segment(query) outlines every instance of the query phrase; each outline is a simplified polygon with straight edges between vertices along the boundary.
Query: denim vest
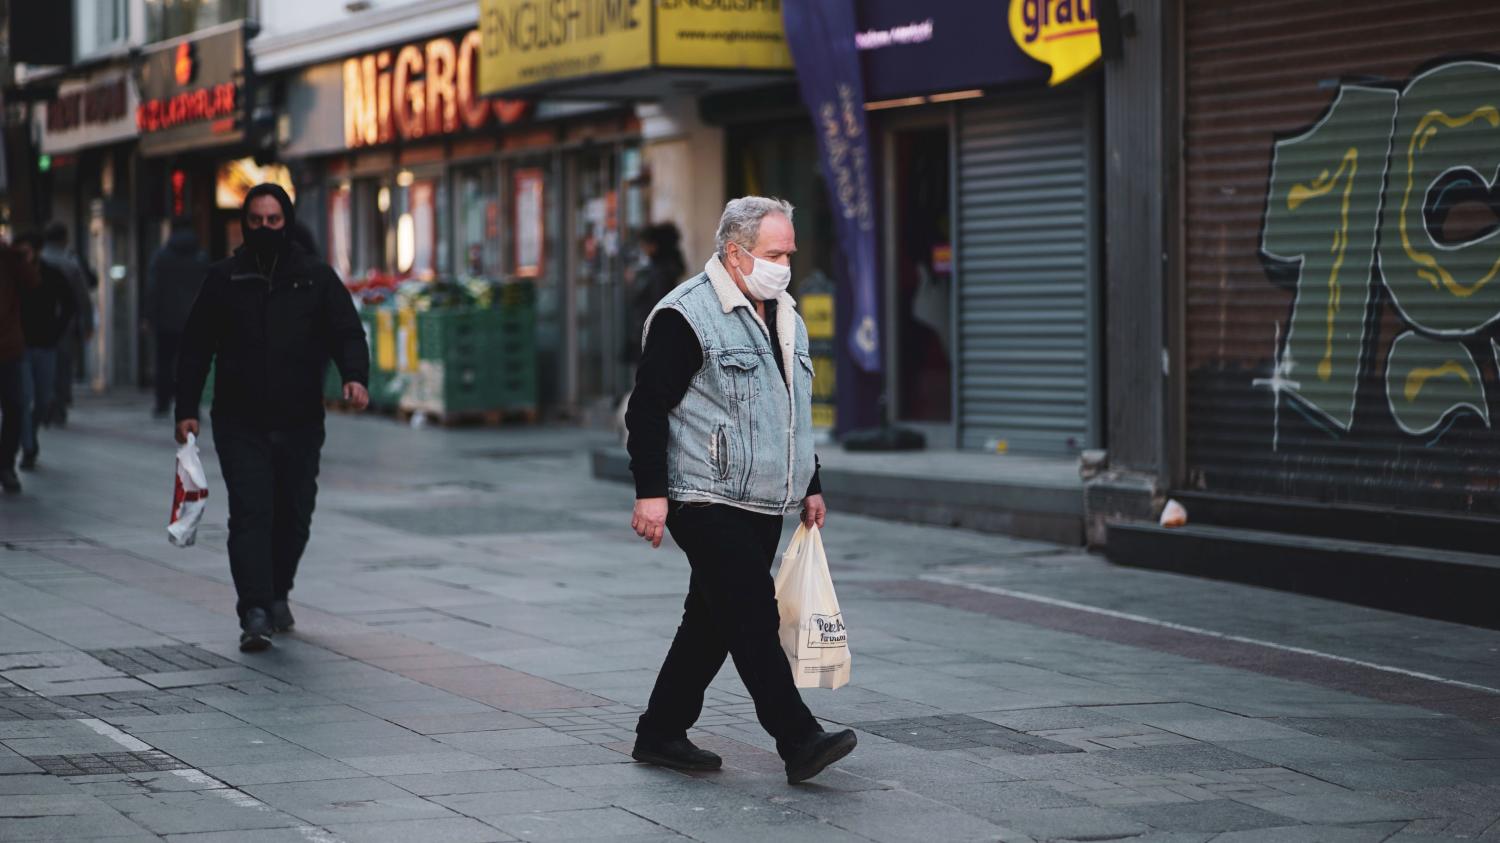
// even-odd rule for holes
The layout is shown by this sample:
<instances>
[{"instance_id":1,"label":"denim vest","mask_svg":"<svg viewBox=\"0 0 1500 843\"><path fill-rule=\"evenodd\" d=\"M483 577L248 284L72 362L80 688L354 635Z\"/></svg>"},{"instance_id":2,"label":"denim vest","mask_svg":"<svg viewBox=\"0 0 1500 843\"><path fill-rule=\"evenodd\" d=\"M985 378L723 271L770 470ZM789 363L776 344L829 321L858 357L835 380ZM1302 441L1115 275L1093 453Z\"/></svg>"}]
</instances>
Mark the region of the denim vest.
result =
<instances>
[{"instance_id":1,"label":"denim vest","mask_svg":"<svg viewBox=\"0 0 1500 843\"><path fill-rule=\"evenodd\" d=\"M680 312L700 339L704 361L681 402L669 415L668 494L673 501L727 504L757 513L783 515L798 510L815 470L810 401L813 372L806 329L791 297L783 292L776 303L777 332L788 373L779 374L765 324L716 257L710 259L703 273L683 283L659 303L648 318L645 331L649 335L652 319L664 308Z\"/></svg>"}]
</instances>

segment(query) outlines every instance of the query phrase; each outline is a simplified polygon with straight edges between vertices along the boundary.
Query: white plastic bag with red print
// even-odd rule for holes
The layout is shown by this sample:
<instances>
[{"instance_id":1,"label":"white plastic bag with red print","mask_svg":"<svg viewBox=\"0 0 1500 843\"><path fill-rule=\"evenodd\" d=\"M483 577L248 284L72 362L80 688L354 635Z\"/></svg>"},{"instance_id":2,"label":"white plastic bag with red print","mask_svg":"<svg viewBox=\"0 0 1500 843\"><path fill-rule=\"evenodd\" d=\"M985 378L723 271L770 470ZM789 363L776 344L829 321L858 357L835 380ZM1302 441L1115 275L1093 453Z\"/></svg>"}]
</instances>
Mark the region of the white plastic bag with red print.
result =
<instances>
[{"instance_id":1,"label":"white plastic bag with red print","mask_svg":"<svg viewBox=\"0 0 1500 843\"><path fill-rule=\"evenodd\" d=\"M846 627L833 586L819 528L799 525L784 555L775 580L775 588L780 616L780 641L791 666L796 686L802 688L838 688L848 683L851 671Z\"/></svg>"},{"instance_id":2,"label":"white plastic bag with red print","mask_svg":"<svg viewBox=\"0 0 1500 843\"><path fill-rule=\"evenodd\" d=\"M205 511L208 488L205 472L199 454L196 435L189 433L185 444L179 448L176 454L176 477L171 514L167 531L170 543L181 548L195 544L198 527Z\"/></svg>"}]
</instances>

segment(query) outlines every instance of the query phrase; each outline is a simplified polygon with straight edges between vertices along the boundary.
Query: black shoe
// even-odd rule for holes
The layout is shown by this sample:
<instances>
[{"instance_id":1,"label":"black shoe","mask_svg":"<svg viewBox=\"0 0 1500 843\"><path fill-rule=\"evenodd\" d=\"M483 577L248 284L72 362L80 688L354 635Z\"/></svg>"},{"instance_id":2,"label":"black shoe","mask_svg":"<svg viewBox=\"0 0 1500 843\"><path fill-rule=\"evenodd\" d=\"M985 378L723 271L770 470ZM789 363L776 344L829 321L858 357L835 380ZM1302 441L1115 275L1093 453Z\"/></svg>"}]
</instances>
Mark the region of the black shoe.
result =
<instances>
[{"instance_id":1,"label":"black shoe","mask_svg":"<svg viewBox=\"0 0 1500 843\"><path fill-rule=\"evenodd\" d=\"M688 771L708 771L719 770L722 766L722 758L716 754L699 748L685 737L668 740L659 740L638 736L632 754L635 760L672 769Z\"/></svg>"},{"instance_id":2,"label":"black shoe","mask_svg":"<svg viewBox=\"0 0 1500 843\"><path fill-rule=\"evenodd\" d=\"M269 615L263 608L252 608L247 610L241 624L242 628L239 648L241 652L259 652L268 649L272 644L271 639L273 632Z\"/></svg>"},{"instance_id":3,"label":"black shoe","mask_svg":"<svg viewBox=\"0 0 1500 843\"><path fill-rule=\"evenodd\" d=\"M856 747L857 739L855 732L848 729L833 733L821 731L803 744L801 748L786 761L786 769L788 784L795 784L803 782L816 776L829 766L845 757Z\"/></svg>"},{"instance_id":4,"label":"black shoe","mask_svg":"<svg viewBox=\"0 0 1500 843\"><path fill-rule=\"evenodd\" d=\"M18 477L13 469L0 470L0 487L4 492L13 494L23 491Z\"/></svg>"},{"instance_id":5,"label":"black shoe","mask_svg":"<svg viewBox=\"0 0 1500 843\"><path fill-rule=\"evenodd\" d=\"M31 471L35 469L37 465L39 454L39 448L31 450L23 450L19 466L22 471Z\"/></svg>"},{"instance_id":6,"label":"black shoe","mask_svg":"<svg viewBox=\"0 0 1500 843\"><path fill-rule=\"evenodd\" d=\"M272 603L271 616L271 622L274 632L283 633L292 629L295 624L295 620L290 610L287 600L277 600Z\"/></svg>"}]
</instances>

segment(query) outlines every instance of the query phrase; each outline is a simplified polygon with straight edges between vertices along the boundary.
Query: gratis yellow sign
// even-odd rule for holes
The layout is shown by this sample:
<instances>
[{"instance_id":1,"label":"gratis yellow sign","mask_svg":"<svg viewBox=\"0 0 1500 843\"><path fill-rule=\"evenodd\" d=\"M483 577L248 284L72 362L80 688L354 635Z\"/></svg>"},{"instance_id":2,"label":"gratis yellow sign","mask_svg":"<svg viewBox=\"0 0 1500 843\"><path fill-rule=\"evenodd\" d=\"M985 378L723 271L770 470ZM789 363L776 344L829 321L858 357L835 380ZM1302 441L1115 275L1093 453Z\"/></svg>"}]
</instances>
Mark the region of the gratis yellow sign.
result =
<instances>
[{"instance_id":1,"label":"gratis yellow sign","mask_svg":"<svg viewBox=\"0 0 1500 843\"><path fill-rule=\"evenodd\" d=\"M651 65L651 0L480 0L481 53L480 60L480 87L483 94L511 91L568 79L598 76L645 68Z\"/></svg>"},{"instance_id":2,"label":"gratis yellow sign","mask_svg":"<svg viewBox=\"0 0 1500 843\"><path fill-rule=\"evenodd\" d=\"M1072 78L1097 62L1102 54L1094 0L1010 0L1009 24L1012 36L1021 50L1034 59L1049 65L1052 70L1049 84L1055 86Z\"/></svg>"},{"instance_id":3,"label":"gratis yellow sign","mask_svg":"<svg viewBox=\"0 0 1500 843\"><path fill-rule=\"evenodd\" d=\"M785 38L779 2L724 2L720 0L657 0L657 61L659 66L686 68L724 68L766 70L790 70L794 66Z\"/></svg>"}]
</instances>

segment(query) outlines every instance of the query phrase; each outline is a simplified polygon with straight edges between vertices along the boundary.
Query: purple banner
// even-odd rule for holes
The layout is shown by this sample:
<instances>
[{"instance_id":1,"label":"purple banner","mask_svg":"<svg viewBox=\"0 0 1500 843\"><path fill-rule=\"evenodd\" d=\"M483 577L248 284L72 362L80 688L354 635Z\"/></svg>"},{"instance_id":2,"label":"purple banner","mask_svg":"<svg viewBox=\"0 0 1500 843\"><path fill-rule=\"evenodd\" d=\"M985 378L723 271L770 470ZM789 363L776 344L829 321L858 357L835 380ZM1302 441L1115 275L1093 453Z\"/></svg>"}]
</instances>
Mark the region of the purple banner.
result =
<instances>
[{"instance_id":1,"label":"purple banner","mask_svg":"<svg viewBox=\"0 0 1500 843\"><path fill-rule=\"evenodd\" d=\"M786 39L795 63L801 94L816 127L823 171L831 201L839 246L845 258L845 273L853 304L849 341L850 354L861 369L875 374L882 370L878 283L876 258L874 198L861 69L855 43L856 25L853 0L783 0L782 6Z\"/></svg>"}]
</instances>

